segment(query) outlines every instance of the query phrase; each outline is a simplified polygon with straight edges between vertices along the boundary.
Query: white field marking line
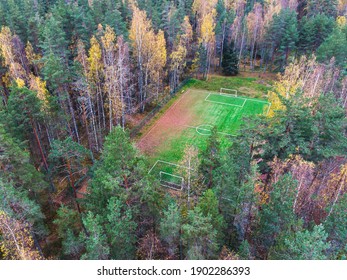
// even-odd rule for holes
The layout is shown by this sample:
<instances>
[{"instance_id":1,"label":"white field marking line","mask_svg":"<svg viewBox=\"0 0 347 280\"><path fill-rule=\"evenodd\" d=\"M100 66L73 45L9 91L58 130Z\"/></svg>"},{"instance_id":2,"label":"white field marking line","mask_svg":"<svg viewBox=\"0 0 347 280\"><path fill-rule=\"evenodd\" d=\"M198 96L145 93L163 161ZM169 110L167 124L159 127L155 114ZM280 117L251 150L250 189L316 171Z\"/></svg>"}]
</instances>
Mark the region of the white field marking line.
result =
<instances>
[{"instance_id":1,"label":"white field marking line","mask_svg":"<svg viewBox=\"0 0 347 280\"><path fill-rule=\"evenodd\" d=\"M198 127L186 125L183 126L185 127L197 130L198 129L208 131L212 131L210 130L201 128L200 129L198 125ZM225 133L223 132L216 132L219 134L230 136L236 137L237 135ZM200 134L199 132L196 133ZM212 124L211 127L213 127ZM203 135L202 133L201 135ZM206 136L205 134L204 136Z\"/></svg>"},{"instance_id":2,"label":"white field marking line","mask_svg":"<svg viewBox=\"0 0 347 280\"><path fill-rule=\"evenodd\" d=\"M198 127L196 130L196 133L200 134L198 135L206 136L210 136L211 134L212 133L207 134L209 133L204 134L204 133L198 131ZM212 132L210 130L202 129L201 130L209 131Z\"/></svg>"},{"instance_id":3,"label":"white field marking line","mask_svg":"<svg viewBox=\"0 0 347 280\"><path fill-rule=\"evenodd\" d=\"M270 102L262 100L255 99L253 98L249 98L238 96L232 98L236 98L245 99L252 102L258 102L262 103L271 104ZM222 95L218 92L212 92L205 90L196 90L194 89L195 92L204 93L205 93L205 94L209 92L208 96L204 99L206 100L206 98L212 94L218 95ZM231 94L227 95L231 97L233 97L229 95ZM228 105L230 105L229 103Z\"/></svg>"},{"instance_id":4,"label":"white field marking line","mask_svg":"<svg viewBox=\"0 0 347 280\"><path fill-rule=\"evenodd\" d=\"M229 97L233 97L236 98L239 97L235 94L227 94L219 93L218 95Z\"/></svg>"},{"instance_id":5,"label":"white field marking line","mask_svg":"<svg viewBox=\"0 0 347 280\"><path fill-rule=\"evenodd\" d=\"M143 142L141 141L146 138L155 127L158 126L159 122L160 119L162 118L172 110L183 98L188 92L191 92L188 90L187 89L186 93L183 94L169 109L161 116L159 120L157 120L156 124L143 136L139 142Z\"/></svg>"},{"instance_id":6,"label":"white field marking line","mask_svg":"<svg viewBox=\"0 0 347 280\"><path fill-rule=\"evenodd\" d=\"M236 92L235 95L237 96L238 91L234 89L222 88L220 88L220 93L221 95L223 90L229 91Z\"/></svg>"},{"instance_id":7,"label":"white field marking line","mask_svg":"<svg viewBox=\"0 0 347 280\"><path fill-rule=\"evenodd\" d=\"M161 160L158 160L158 161L163 163L166 164L171 165L182 168L189 169L189 168L184 166L180 165L165 161ZM192 169L190 167L190 170L194 170Z\"/></svg>"},{"instance_id":8,"label":"white field marking line","mask_svg":"<svg viewBox=\"0 0 347 280\"><path fill-rule=\"evenodd\" d=\"M210 136L212 134L212 130L211 129L201 128L202 127L208 127L213 128L213 126L208 124L203 124L197 127L196 128L196 132L201 135L206 136ZM199 130L211 132L208 134L209 133L205 133L205 134L199 131Z\"/></svg>"},{"instance_id":9,"label":"white field marking line","mask_svg":"<svg viewBox=\"0 0 347 280\"><path fill-rule=\"evenodd\" d=\"M184 186L179 186L180 187L181 188L176 188L169 185L164 184L165 182L163 183L160 183L161 186L164 187L172 189L176 191L182 191L183 187ZM167 184L171 184L173 183L166 182ZM178 185L177 184L173 184L173 185L177 185L178 186Z\"/></svg>"},{"instance_id":10,"label":"white field marking line","mask_svg":"<svg viewBox=\"0 0 347 280\"><path fill-rule=\"evenodd\" d=\"M175 166L181 168L189 169L189 168L184 166L168 162L160 160L157 160L150 170L149 170L148 174L152 173L151 172L159 162L170 165ZM195 170L190 168L190 170L194 171Z\"/></svg>"},{"instance_id":11,"label":"white field marking line","mask_svg":"<svg viewBox=\"0 0 347 280\"><path fill-rule=\"evenodd\" d=\"M222 96L228 97L229 98L233 98L240 99L244 100L244 101L243 105L238 105L230 104L222 102L206 100L206 101L216 103L232 106L243 108L245 104L248 101L246 100L250 100L252 99L248 99L243 97L228 95L221 94L209 93L212 94Z\"/></svg>"},{"instance_id":12,"label":"white field marking line","mask_svg":"<svg viewBox=\"0 0 347 280\"><path fill-rule=\"evenodd\" d=\"M243 108L243 107L245 103L244 101L244 104L242 106L238 105L230 104L222 102L207 100L210 95L214 93L210 93L205 99L206 102L214 103L218 104L222 104L223 105L236 107ZM215 95L217 95L216 93ZM233 98L235 98L234 96ZM238 98L237 96L236 98Z\"/></svg>"},{"instance_id":13,"label":"white field marking line","mask_svg":"<svg viewBox=\"0 0 347 280\"><path fill-rule=\"evenodd\" d=\"M154 169L157 164L158 164L159 160L158 159L149 171L148 174L150 174L153 169Z\"/></svg>"},{"instance_id":14,"label":"white field marking line","mask_svg":"<svg viewBox=\"0 0 347 280\"><path fill-rule=\"evenodd\" d=\"M173 174L162 171L159 172L160 176L162 175L160 174L168 175L175 178L181 179L183 182L184 178L182 176L178 176Z\"/></svg>"},{"instance_id":15,"label":"white field marking line","mask_svg":"<svg viewBox=\"0 0 347 280\"><path fill-rule=\"evenodd\" d=\"M234 96L231 94L227 94L213 93L213 92L209 94L211 94L219 96L223 96L231 98L241 99L243 100L247 100L247 99L246 97Z\"/></svg>"},{"instance_id":16,"label":"white field marking line","mask_svg":"<svg viewBox=\"0 0 347 280\"><path fill-rule=\"evenodd\" d=\"M210 93L209 95L212 94L226 96L230 96L228 97L233 98L244 99L248 101L261 103L272 104L269 102L264 100L260 100L252 98L243 97L239 96L232 96L231 94L227 95L214 93Z\"/></svg>"},{"instance_id":17,"label":"white field marking line","mask_svg":"<svg viewBox=\"0 0 347 280\"><path fill-rule=\"evenodd\" d=\"M161 180L160 183L161 186L164 187L174 189L180 191L183 189L183 182L181 185L174 183L163 180Z\"/></svg>"},{"instance_id":18,"label":"white field marking line","mask_svg":"<svg viewBox=\"0 0 347 280\"><path fill-rule=\"evenodd\" d=\"M262 103L269 105L268 112L267 110L266 117L269 114L270 110L270 109L272 105L270 102L266 101L259 100L255 99L252 99L241 97L236 96L236 97L233 96L220 94L210 93L205 99L205 101L212 103L222 104L223 105L232 106L241 108L245 108L244 107L247 101ZM208 99L208 97L212 94L226 96L232 98L246 99L245 100L242 106L238 105L235 105L221 102L215 101L206 100Z\"/></svg>"},{"instance_id":19,"label":"white field marking line","mask_svg":"<svg viewBox=\"0 0 347 280\"><path fill-rule=\"evenodd\" d=\"M182 185L177 185L179 184L169 182L162 180L160 184L160 186L172 189L178 191L182 191L183 187Z\"/></svg>"}]
</instances>

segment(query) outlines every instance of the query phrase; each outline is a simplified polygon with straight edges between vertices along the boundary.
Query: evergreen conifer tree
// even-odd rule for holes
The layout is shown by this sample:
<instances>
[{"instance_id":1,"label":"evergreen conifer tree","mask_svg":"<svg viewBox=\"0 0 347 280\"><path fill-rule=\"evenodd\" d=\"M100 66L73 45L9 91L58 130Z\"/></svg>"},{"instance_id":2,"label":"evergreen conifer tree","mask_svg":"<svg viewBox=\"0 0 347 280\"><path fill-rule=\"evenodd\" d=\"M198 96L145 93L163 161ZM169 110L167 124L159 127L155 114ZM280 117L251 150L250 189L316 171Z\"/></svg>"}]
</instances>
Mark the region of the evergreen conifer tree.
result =
<instances>
[{"instance_id":1,"label":"evergreen conifer tree","mask_svg":"<svg viewBox=\"0 0 347 280\"><path fill-rule=\"evenodd\" d=\"M239 72L239 64L238 57L234 49L234 46L232 41L228 46L224 48L223 54L222 67L222 73L228 76L236 76Z\"/></svg>"}]
</instances>

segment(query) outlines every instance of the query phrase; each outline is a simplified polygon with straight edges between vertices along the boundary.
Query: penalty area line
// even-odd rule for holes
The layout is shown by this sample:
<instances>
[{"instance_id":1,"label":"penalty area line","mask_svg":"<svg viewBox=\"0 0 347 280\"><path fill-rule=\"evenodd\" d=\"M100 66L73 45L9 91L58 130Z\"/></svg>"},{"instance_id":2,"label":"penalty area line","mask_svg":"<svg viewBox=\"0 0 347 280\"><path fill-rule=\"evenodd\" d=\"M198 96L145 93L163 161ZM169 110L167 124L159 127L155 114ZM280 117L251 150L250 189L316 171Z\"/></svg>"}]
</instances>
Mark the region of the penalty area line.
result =
<instances>
[{"instance_id":1,"label":"penalty area line","mask_svg":"<svg viewBox=\"0 0 347 280\"><path fill-rule=\"evenodd\" d=\"M240 97L234 96L229 96L221 94L213 93L209 93L207 97L205 99L206 103L207 102L219 104L241 108L243 108L247 100L248 99ZM228 97L229 98L233 98L240 99L244 100L244 101L243 105L239 105L231 104L223 102L208 100L208 99L211 95L222 96Z\"/></svg>"},{"instance_id":2,"label":"penalty area line","mask_svg":"<svg viewBox=\"0 0 347 280\"><path fill-rule=\"evenodd\" d=\"M271 103L267 101L263 100L253 99L255 98L250 98L239 96L234 96L230 94L231 95L226 94L216 93L209 93L207 97L206 96L205 101L216 103L220 103L226 105L244 107L244 106L246 102L244 102L242 106L238 105L235 105L222 102L207 100L209 97L209 96L213 94L214 95L229 97L229 98L242 99L247 101L254 102L263 103L271 106Z\"/></svg>"}]
</instances>

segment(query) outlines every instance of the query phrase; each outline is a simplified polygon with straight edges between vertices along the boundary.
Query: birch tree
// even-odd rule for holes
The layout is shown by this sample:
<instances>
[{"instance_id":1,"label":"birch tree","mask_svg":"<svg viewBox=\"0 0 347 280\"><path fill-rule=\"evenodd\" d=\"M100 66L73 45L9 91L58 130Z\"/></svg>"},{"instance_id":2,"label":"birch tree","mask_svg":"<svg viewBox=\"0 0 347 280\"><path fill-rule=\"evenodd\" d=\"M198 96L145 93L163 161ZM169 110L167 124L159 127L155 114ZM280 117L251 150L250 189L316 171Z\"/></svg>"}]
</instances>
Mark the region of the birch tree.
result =
<instances>
[{"instance_id":1,"label":"birch tree","mask_svg":"<svg viewBox=\"0 0 347 280\"><path fill-rule=\"evenodd\" d=\"M75 85L80 95L79 99L81 106L82 119L85 125L88 138L89 147L92 152L94 150L99 151L99 138L100 136L98 132L96 121L96 114L94 102L95 98L95 93L92 89L92 82L90 79L89 70L90 72L90 66L85 48L85 47L82 41L79 41L77 47L78 52L75 61L79 63L81 67L81 72L79 78L75 83Z\"/></svg>"},{"instance_id":2,"label":"birch tree","mask_svg":"<svg viewBox=\"0 0 347 280\"><path fill-rule=\"evenodd\" d=\"M152 44L154 36L150 20L147 19L146 12L139 10L139 8L134 5L133 8L133 16L131 24L130 33L129 37L132 42L132 46L134 50L134 54L136 58L137 66L137 76L139 92L139 102L141 105L141 110L144 111L147 95L147 90L146 86L148 82L148 70L146 66L148 62L148 49Z\"/></svg>"},{"instance_id":3,"label":"birch tree","mask_svg":"<svg viewBox=\"0 0 347 280\"><path fill-rule=\"evenodd\" d=\"M133 17L130 30L130 35L129 35L137 62L137 70L139 94L139 102L141 107L141 111L144 111L146 103L148 103L147 98L152 98L158 95L158 82L161 76L163 69L166 64L166 44L163 32L159 30L157 34L153 30L151 21L147 19L146 11L138 10L140 9L133 4ZM155 91L155 87L151 86L152 82L156 87L157 95L151 94L149 93Z\"/></svg>"},{"instance_id":4,"label":"birch tree","mask_svg":"<svg viewBox=\"0 0 347 280\"><path fill-rule=\"evenodd\" d=\"M95 96L96 102L97 122L99 131L103 131L106 126L106 121L104 109L104 101L102 87L103 72L102 53L100 45L95 36L93 36L90 41L91 46L88 53L88 59L89 67L88 76L91 82L91 88L94 93L96 93L92 95Z\"/></svg>"},{"instance_id":5,"label":"birch tree","mask_svg":"<svg viewBox=\"0 0 347 280\"><path fill-rule=\"evenodd\" d=\"M202 61L203 65L203 77L208 79L208 75L210 71L211 63L214 52L215 42L215 28L216 24L215 21L216 11L214 8L212 11L205 16L202 20L200 34L199 42L205 51L206 53L206 61Z\"/></svg>"},{"instance_id":6,"label":"birch tree","mask_svg":"<svg viewBox=\"0 0 347 280\"><path fill-rule=\"evenodd\" d=\"M133 108L133 99L132 95L133 91L132 86L132 77L130 63L130 56L128 43L124 40L122 36L117 38L118 53L117 51L117 85L120 97L121 115L121 125L123 129L125 128L126 114L127 112L131 113Z\"/></svg>"},{"instance_id":7,"label":"birch tree","mask_svg":"<svg viewBox=\"0 0 347 280\"><path fill-rule=\"evenodd\" d=\"M113 30L110 26L106 26L105 32L101 38L103 50L103 59L105 82L104 87L108 97L108 105L109 131L111 131L113 127L116 123L114 120L118 117L117 115L119 111L119 107L121 106L120 101L119 93L117 92L116 81L117 80L116 73L116 47L117 49L116 42L116 36Z\"/></svg>"}]
</instances>

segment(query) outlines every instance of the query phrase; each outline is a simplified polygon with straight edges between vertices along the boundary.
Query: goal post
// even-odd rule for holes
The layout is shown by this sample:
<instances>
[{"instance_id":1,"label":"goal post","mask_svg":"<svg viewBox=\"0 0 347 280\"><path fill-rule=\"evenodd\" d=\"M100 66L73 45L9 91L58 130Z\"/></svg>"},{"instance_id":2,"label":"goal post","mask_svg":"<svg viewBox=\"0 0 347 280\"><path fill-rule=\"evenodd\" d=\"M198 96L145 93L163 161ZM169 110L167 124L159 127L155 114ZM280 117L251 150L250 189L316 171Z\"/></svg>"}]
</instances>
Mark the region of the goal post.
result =
<instances>
[{"instance_id":1,"label":"goal post","mask_svg":"<svg viewBox=\"0 0 347 280\"><path fill-rule=\"evenodd\" d=\"M177 190L182 190L182 189L184 185L184 179L183 177L172 174L162 171L159 172L161 184L167 187Z\"/></svg>"},{"instance_id":2,"label":"goal post","mask_svg":"<svg viewBox=\"0 0 347 280\"><path fill-rule=\"evenodd\" d=\"M238 91L234 89L222 88L220 88L220 95L230 96L234 96L237 97L238 95Z\"/></svg>"}]
</instances>

